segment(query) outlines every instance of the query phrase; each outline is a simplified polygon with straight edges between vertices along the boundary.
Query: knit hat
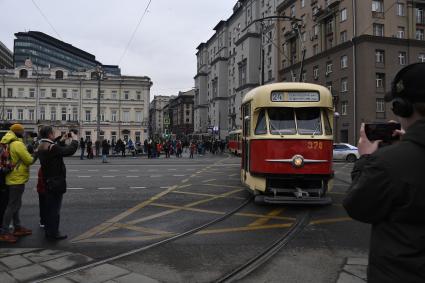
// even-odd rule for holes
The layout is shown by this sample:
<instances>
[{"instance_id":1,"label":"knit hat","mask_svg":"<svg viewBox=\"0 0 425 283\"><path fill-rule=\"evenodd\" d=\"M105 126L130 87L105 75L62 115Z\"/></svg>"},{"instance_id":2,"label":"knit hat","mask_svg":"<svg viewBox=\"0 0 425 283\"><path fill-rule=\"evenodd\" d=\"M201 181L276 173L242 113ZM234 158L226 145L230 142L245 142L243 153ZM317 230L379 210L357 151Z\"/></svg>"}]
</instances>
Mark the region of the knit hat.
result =
<instances>
[{"instance_id":1,"label":"knit hat","mask_svg":"<svg viewBox=\"0 0 425 283\"><path fill-rule=\"evenodd\" d=\"M10 128L11 131L15 133L18 132L22 132L24 131L24 127L20 124L13 124Z\"/></svg>"}]
</instances>

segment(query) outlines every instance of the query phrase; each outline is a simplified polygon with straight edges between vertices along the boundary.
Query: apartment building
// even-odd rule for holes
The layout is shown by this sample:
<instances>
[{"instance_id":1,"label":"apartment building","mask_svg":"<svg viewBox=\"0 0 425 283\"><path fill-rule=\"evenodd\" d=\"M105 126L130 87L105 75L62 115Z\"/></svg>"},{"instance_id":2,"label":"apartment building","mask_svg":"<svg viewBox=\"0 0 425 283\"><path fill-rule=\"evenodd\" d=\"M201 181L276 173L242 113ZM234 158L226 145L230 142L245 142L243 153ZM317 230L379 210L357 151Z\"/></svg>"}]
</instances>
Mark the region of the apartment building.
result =
<instances>
[{"instance_id":1,"label":"apartment building","mask_svg":"<svg viewBox=\"0 0 425 283\"><path fill-rule=\"evenodd\" d=\"M25 66L21 66L14 69L0 70L0 98L2 102L0 112L2 123L22 123L28 132L38 132L40 125L49 125L53 126L57 135L67 132L71 129L77 129L82 137L95 140L97 136L97 107L98 87L97 74L94 69L84 72L75 72L62 68L34 68L28 61ZM101 104L100 111L101 139L115 140L119 138L136 141L142 141L148 137L148 127L150 92L152 83L149 77L143 76L119 76L106 74L101 82L101 89L100 94Z\"/></svg>"},{"instance_id":2,"label":"apartment building","mask_svg":"<svg viewBox=\"0 0 425 283\"><path fill-rule=\"evenodd\" d=\"M175 134L177 138L182 138L194 132L194 98L196 93L194 89L187 91L183 92L179 92L178 96L171 98L168 104L164 108L164 116L169 118L170 124L169 128L172 134Z\"/></svg>"},{"instance_id":3,"label":"apartment building","mask_svg":"<svg viewBox=\"0 0 425 283\"><path fill-rule=\"evenodd\" d=\"M168 125L169 123L168 119L169 120L167 115L164 115L163 109L169 102L171 98L170 96L155 95L153 100L150 104L149 115L150 130L149 131L151 136L157 137L163 135L165 131L164 123Z\"/></svg>"},{"instance_id":4,"label":"apartment building","mask_svg":"<svg viewBox=\"0 0 425 283\"><path fill-rule=\"evenodd\" d=\"M7 48L1 41L0 43L0 69L4 69L13 68L13 55L12 51Z\"/></svg>"},{"instance_id":5,"label":"apartment building","mask_svg":"<svg viewBox=\"0 0 425 283\"><path fill-rule=\"evenodd\" d=\"M391 82L398 71L406 65L417 62L425 62L425 43L424 39L425 17L425 1L387 0L285 0L277 8L278 15L295 17L302 20L300 24L301 36L294 32L292 22L279 20L277 40L281 50L275 60L279 66L278 81L295 81L301 76L302 80L327 86L331 90L334 97L335 110L339 114L335 120L335 133L337 141L355 144L358 138L359 126L363 122L387 121L393 117L389 106L384 101L384 94L390 90ZM300 69L301 65L303 47L307 51L302 74Z\"/></svg>"},{"instance_id":6,"label":"apartment building","mask_svg":"<svg viewBox=\"0 0 425 283\"><path fill-rule=\"evenodd\" d=\"M208 129L219 128L219 138L225 138L229 131L242 127L242 118L240 112L241 103L244 96L247 92L263 83L275 82L278 76L278 63L275 59L279 51L276 42L277 37L276 20L257 22L257 20L267 17L276 15L276 7L284 0L239 0L234 6L233 13L227 20L218 22L214 29L215 33L210 39L197 47L197 73L195 77L195 85L196 89L194 111L196 133L206 133Z\"/></svg>"}]
</instances>

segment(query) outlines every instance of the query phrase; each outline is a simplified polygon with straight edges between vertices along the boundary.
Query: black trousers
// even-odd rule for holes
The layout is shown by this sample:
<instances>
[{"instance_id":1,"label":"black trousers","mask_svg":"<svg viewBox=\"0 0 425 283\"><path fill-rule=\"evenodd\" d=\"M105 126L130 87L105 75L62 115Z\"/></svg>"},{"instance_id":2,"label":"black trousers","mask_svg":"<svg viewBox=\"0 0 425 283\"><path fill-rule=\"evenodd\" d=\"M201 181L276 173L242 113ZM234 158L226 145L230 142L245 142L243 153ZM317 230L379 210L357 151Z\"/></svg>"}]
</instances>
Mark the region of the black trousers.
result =
<instances>
[{"instance_id":1,"label":"black trousers","mask_svg":"<svg viewBox=\"0 0 425 283\"><path fill-rule=\"evenodd\" d=\"M48 210L47 199L47 193L38 193L39 199L39 208L40 224L42 225L46 225L47 221Z\"/></svg>"},{"instance_id":2,"label":"black trousers","mask_svg":"<svg viewBox=\"0 0 425 283\"><path fill-rule=\"evenodd\" d=\"M46 234L47 235L53 236L58 234L59 232L60 216L60 212L62 204L63 194L47 193L46 195L47 211L47 215L46 220L47 220L45 228Z\"/></svg>"},{"instance_id":3,"label":"black trousers","mask_svg":"<svg viewBox=\"0 0 425 283\"><path fill-rule=\"evenodd\" d=\"M4 187L0 188L0 231L3 223L3 217L8 204L9 196L9 190L7 186L5 184Z\"/></svg>"}]
</instances>

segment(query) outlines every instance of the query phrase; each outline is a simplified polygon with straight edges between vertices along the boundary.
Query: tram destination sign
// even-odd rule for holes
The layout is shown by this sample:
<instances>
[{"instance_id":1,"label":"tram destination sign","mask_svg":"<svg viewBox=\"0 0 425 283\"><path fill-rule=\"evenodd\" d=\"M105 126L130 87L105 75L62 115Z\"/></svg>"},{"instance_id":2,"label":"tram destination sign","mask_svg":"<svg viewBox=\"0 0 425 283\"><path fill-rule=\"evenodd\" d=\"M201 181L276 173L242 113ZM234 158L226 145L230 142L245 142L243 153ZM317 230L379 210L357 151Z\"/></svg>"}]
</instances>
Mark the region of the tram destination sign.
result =
<instances>
[{"instance_id":1,"label":"tram destination sign","mask_svg":"<svg viewBox=\"0 0 425 283\"><path fill-rule=\"evenodd\" d=\"M274 102L316 102L320 101L320 97L318 92L292 92L276 91L271 93L271 101Z\"/></svg>"}]
</instances>

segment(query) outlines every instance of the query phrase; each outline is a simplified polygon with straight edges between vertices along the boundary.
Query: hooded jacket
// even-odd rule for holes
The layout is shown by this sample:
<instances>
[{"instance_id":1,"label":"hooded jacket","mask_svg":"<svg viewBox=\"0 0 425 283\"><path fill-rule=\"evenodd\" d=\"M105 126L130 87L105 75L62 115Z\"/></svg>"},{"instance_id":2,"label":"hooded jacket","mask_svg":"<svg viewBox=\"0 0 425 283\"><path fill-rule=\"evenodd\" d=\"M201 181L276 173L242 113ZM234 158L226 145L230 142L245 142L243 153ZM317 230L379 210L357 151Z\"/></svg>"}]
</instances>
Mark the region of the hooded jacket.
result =
<instances>
[{"instance_id":1,"label":"hooded jacket","mask_svg":"<svg viewBox=\"0 0 425 283\"><path fill-rule=\"evenodd\" d=\"M399 143L380 149L373 154L360 158L352 170L352 183L343 204L349 215L356 220L372 224L369 259L368 278L368 283L405 282L425 282L425 184L424 180L425 174L425 120L420 120L410 127L405 135Z\"/></svg>"},{"instance_id":2,"label":"hooded jacket","mask_svg":"<svg viewBox=\"0 0 425 283\"><path fill-rule=\"evenodd\" d=\"M34 158L28 151L25 145L22 140L16 136L14 132L10 131L3 136L0 142L9 146L10 155L12 164L17 166L10 172L6 176L6 184L10 186L11 185L21 185L27 183L29 178L29 166L34 162Z\"/></svg>"}]
</instances>

